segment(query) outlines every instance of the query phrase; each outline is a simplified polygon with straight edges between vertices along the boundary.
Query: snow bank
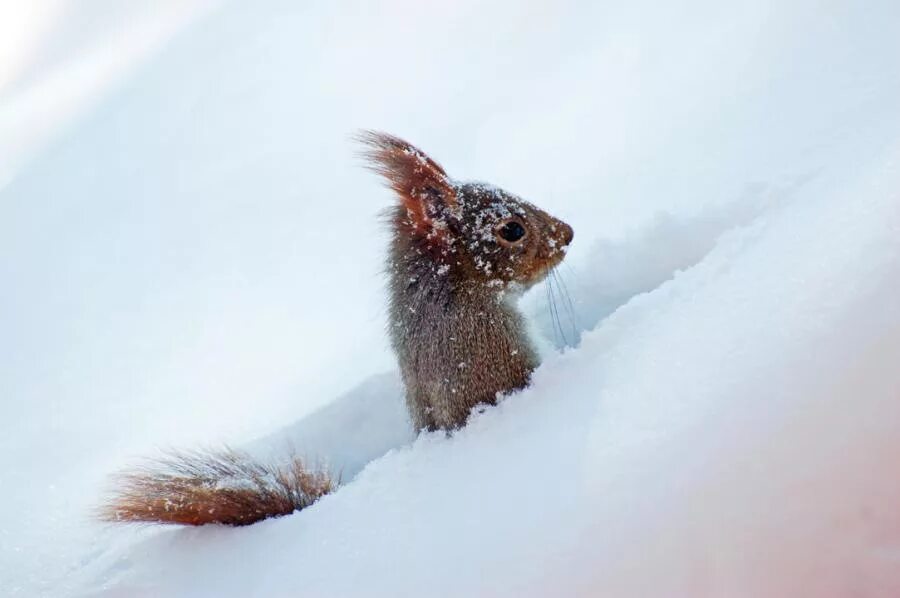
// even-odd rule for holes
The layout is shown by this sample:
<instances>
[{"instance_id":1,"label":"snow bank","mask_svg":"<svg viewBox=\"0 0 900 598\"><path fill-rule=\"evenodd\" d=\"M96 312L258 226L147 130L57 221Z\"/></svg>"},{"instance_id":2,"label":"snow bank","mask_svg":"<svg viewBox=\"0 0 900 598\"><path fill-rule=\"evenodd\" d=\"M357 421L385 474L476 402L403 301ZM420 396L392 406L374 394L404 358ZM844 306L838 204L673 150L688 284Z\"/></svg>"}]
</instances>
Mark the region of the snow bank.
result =
<instances>
[{"instance_id":1,"label":"snow bank","mask_svg":"<svg viewBox=\"0 0 900 598\"><path fill-rule=\"evenodd\" d=\"M540 367L533 387L484 412L454 437L430 433L372 463L355 481L301 514L247 528L165 531L109 558L115 563L93 582L117 595L304 595L317 596L478 595L837 596L900 593L900 521L896 509L900 488L890 456L898 452L900 313L900 153L895 153L851 186L825 180L723 236L708 255L669 282L630 301L584 337L582 345Z\"/></svg>"},{"instance_id":2,"label":"snow bank","mask_svg":"<svg viewBox=\"0 0 900 598\"><path fill-rule=\"evenodd\" d=\"M577 270L565 261L555 276L551 276L545 288L533 291L524 298L522 308L529 316L537 333L535 337L542 344L548 342L557 349L577 345L584 331L591 330L604 318L635 296L655 289L678 273L696 264L708 254L722 235L737 226L749 223L766 207L786 198L803 182L797 180L791 184L777 187L760 186L729 204L709 207L700 213L687 216L678 216L664 212L658 213L639 229L630 231L620 239L603 239L592 242L587 266L583 265Z\"/></svg>"},{"instance_id":3,"label":"snow bank","mask_svg":"<svg viewBox=\"0 0 900 598\"><path fill-rule=\"evenodd\" d=\"M0 123L47 125L41 144L25 148L2 126L6 147L27 152L0 193L0 485L0 593L23 596L538 594L695 595L896 594L897 546L890 426L896 419L896 172L889 156L900 138L897 2L710 2L485 2L423 3L395 0L379 3L224 3L172 36L174 21L134 21L133 53L109 56L92 36L70 57L59 39L45 67L81 63L91 77L53 68L72 94L40 94L39 104L0 97ZM392 199L355 161L347 137L360 126L400 133L434 154L452 175L495 182L573 224L576 240L561 271L576 316L555 333L542 288L522 301L546 355L533 388L482 414L459 435L411 438L383 328L383 234L375 215ZM245 529L155 530L103 527L90 518L110 472L158 447L245 444L263 456L295 450L330 462L349 484L305 513ZM54 105L77 96L80 117L60 128ZM42 89L40 72L16 73L16 90Z\"/></svg>"},{"instance_id":4,"label":"snow bank","mask_svg":"<svg viewBox=\"0 0 900 598\"><path fill-rule=\"evenodd\" d=\"M411 443L415 436L409 417L399 372L369 377L352 390L335 399L327 405L295 423L250 444L248 450L259 459L280 462L292 454L303 455L327 468L345 481L350 481L370 462L382 456L392 449Z\"/></svg>"}]
</instances>

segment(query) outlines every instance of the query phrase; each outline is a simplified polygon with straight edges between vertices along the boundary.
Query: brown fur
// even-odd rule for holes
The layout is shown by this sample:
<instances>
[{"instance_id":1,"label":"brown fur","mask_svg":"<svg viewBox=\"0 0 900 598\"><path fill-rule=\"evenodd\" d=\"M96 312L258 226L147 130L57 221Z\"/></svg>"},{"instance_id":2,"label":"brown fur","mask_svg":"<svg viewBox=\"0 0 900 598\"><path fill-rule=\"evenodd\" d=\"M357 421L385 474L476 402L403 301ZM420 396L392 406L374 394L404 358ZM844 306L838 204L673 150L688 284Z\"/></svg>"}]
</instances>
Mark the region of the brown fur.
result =
<instances>
[{"instance_id":1,"label":"brown fur","mask_svg":"<svg viewBox=\"0 0 900 598\"><path fill-rule=\"evenodd\" d=\"M388 260L390 299L390 335L406 389L407 406L416 429L453 429L464 425L474 405L495 403L499 396L524 388L538 362L514 300L522 290L540 281L562 260L573 235L571 227L512 194L485 184L453 182L438 163L404 140L379 132L363 132L358 138L372 169L384 177L399 201L386 215L393 234ZM310 505L338 485L323 471L310 470L297 458L284 468L256 463L244 454L226 451L176 453L119 475L117 492L103 508L100 516L107 521L202 525L210 523L246 525L262 519L285 515ZM515 240L505 239L502 232L513 223L523 235Z\"/></svg>"},{"instance_id":2,"label":"brown fur","mask_svg":"<svg viewBox=\"0 0 900 598\"><path fill-rule=\"evenodd\" d=\"M418 237L428 237L433 240L440 240L444 234L433 226L433 219L436 214L435 208L437 200L451 204L455 203L454 192L450 181L442 167L435 161L416 148L399 138L387 134L369 131L359 133L356 139L368 148L362 154L367 159L372 170L385 177L390 188L395 191L406 216L398 224L407 235Z\"/></svg>"},{"instance_id":3,"label":"brown fur","mask_svg":"<svg viewBox=\"0 0 900 598\"><path fill-rule=\"evenodd\" d=\"M117 493L99 512L101 520L113 522L137 522L178 524L195 526L215 523L238 526L247 525L266 518L286 515L309 506L334 488L334 482L325 471L310 471L300 459L294 458L284 467L255 463L247 455L228 449L216 451L174 452L117 476Z\"/></svg>"},{"instance_id":4,"label":"brown fur","mask_svg":"<svg viewBox=\"0 0 900 598\"><path fill-rule=\"evenodd\" d=\"M369 131L359 139L369 147L365 155L372 163L373 169L384 177L401 202L387 214L393 235L387 267L390 283L390 334L406 389L408 407L416 429L453 429L464 425L474 405L495 403L499 396L525 387L538 361L514 301L523 289L543 279L563 258L574 233L568 225L506 191L480 183L459 183L449 178L442 167L414 146L396 137ZM518 242L505 241L499 234L500 228L514 220L526 233Z\"/></svg>"}]
</instances>

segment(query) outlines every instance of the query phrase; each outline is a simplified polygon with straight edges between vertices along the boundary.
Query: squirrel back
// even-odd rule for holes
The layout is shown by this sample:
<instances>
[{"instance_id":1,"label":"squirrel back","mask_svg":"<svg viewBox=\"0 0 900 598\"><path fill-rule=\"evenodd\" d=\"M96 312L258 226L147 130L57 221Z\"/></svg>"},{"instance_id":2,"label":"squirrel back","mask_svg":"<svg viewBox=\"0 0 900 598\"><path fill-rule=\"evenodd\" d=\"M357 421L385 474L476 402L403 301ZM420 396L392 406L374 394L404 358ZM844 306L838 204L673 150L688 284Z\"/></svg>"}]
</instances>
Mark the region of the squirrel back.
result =
<instances>
[{"instance_id":1,"label":"squirrel back","mask_svg":"<svg viewBox=\"0 0 900 598\"><path fill-rule=\"evenodd\" d=\"M451 180L439 164L406 141L384 133L366 131L358 136L372 169L383 176L399 202L385 214L392 234L387 263L390 296L389 333L405 387L410 417L417 430L454 429L464 425L474 405L495 403L499 396L526 387L538 360L514 302L522 291L540 281L562 260L574 234L570 226L507 191L482 183L462 183ZM303 509L338 486L326 471L309 470L299 458L282 467L259 464L242 454L229 450L173 454L119 475L116 493L101 511L101 518L110 521L201 525L211 523L242 525Z\"/></svg>"}]
</instances>

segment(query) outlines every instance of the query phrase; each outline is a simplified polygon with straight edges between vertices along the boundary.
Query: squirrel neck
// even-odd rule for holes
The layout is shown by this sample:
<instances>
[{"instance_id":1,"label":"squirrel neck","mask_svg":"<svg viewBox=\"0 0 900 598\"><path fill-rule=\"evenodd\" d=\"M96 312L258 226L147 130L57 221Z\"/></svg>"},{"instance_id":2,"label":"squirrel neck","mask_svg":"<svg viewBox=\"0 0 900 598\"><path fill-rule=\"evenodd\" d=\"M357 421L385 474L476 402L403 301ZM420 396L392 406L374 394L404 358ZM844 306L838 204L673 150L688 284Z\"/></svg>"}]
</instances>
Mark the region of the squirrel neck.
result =
<instances>
[{"instance_id":1,"label":"squirrel neck","mask_svg":"<svg viewBox=\"0 0 900 598\"><path fill-rule=\"evenodd\" d=\"M413 423L419 429L452 429L464 425L473 406L483 403L494 404L499 396L525 387L538 361L527 334L523 318L515 306L515 295L501 287L463 279L450 267L436 262L433 257L398 235L394 239L389 265L390 275L390 335L407 391L407 400Z\"/></svg>"}]
</instances>

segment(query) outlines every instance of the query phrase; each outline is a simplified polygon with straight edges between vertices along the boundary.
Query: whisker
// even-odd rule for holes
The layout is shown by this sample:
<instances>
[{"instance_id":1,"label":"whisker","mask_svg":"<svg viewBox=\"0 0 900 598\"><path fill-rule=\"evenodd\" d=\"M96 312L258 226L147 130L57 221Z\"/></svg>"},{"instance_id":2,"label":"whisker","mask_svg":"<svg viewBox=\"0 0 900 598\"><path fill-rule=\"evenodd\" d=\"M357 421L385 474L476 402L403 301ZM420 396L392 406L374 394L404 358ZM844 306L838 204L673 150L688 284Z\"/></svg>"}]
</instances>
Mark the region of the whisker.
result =
<instances>
[{"instance_id":1,"label":"whisker","mask_svg":"<svg viewBox=\"0 0 900 598\"><path fill-rule=\"evenodd\" d=\"M581 325L573 302L571 296L561 272L557 272L555 268L552 273L556 280L565 301L563 306L566 310L572 326L574 335L574 342L578 341L581 329Z\"/></svg>"},{"instance_id":2,"label":"whisker","mask_svg":"<svg viewBox=\"0 0 900 598\"><path fill-rule=\"evenodd\" d=\"M553 277L549 276L547 279L550 292L552 312L556 326L559 331L562 346L568 346L568 340L562 326L553 286Z\"/></svg>"},{"instance_id":3,"label":"whisker","mask_svg":"<svg viewBox=\"0 0 900 598\"><path fill-rule=\"evenodd\" d=\"M572 346L573 343L570 342L565 329L562 324L562 319L560 312L559 304L561 300L557 300L557 294L562 296L562 291L559 285L558 279L553 271L551 271L551 277L556 285L554 297L555 301L555 307L557 315L557 322L564 340L565 346ZM563 305L565 307L564 302Z\"/></svg>"},{"instance_id":4,"label":"whisker","mask_svg":"<svg viewBox=\"0 0 900 598\"><path fill-rule=\"evenodd\" d=\"M578 277L576 271L568 262L564 261L560 263L568 270L568 271L571 276L577 281Z\"/></svg>"},{"instance_id":5,"label":"whisker","mask_svg":"<svg viewBox=\"0 0 900 598\"><path fill-rule=\"evenodd\" d=\"M559 334L554 317L554 304L552 296L552 289L550 285L550 280L549 276L546 280L545 288L548 306L548 310L550 317L554 335L554 341L559 346L560 342Z\"/></svg>"}]
</instances>

